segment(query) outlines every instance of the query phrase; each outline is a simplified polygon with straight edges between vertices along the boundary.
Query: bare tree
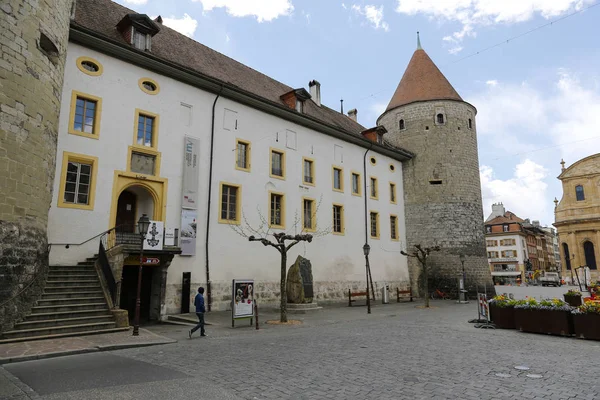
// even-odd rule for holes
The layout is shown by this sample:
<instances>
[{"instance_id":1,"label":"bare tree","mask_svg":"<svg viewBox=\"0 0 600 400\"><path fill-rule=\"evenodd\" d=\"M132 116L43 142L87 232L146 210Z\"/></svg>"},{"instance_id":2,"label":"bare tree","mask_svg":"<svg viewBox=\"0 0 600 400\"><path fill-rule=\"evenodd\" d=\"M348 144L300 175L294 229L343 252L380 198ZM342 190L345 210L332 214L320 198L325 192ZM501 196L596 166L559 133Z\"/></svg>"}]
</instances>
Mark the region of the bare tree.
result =
<instances>
[{"instance_id":1,"label":"bare tree","mask_svg":"<svg viewBox=\"0 0 600 400\"><path fill-rule=\"evenodd\" d=\"M417 249L410 253L402 251L401 250L401 254L408 257L415 257L419 261L421 268L421 273L423 277L423 286L425 301L425 307L428 308L430 307L429 300L429 267L427 263L427 259L431 252L438 251L440 250L440 246L436 246L423 248L420 244L414 245L415 249Z\"/></svg>"},{"instance_id":2,"label":"bare tree","mask_svg":"<svg viewBox=\"0 0 600 400\"><path fill-rule=\"evenodd\" d=\"M271 225L262 213L259 207L257 207L257 212L260 222L258 226L254 227L247 220L245 214L243 214L243 225L230 225L233 230L241 236L246 238L252 242L261 242L265 247L270 246L276 249L280 254L280 322L287 322L287 287L286 283L287 273L287 254L290 249L300 242L306 242L311 243L314 237L325 236L330 232L330 228L323 230L311 230L310 234L306 233L307 227L307 221L302 221L296 211L294 222L289 230L297 231L302 222L302 228L299 234L294 234L287 232L283 232L271 233ZM309 227L316 226L316 215L321 203L321 199L313 212L304 219L310 218ZM270 215L271 220L276 216Z\"/></svg>"}]
</instances>

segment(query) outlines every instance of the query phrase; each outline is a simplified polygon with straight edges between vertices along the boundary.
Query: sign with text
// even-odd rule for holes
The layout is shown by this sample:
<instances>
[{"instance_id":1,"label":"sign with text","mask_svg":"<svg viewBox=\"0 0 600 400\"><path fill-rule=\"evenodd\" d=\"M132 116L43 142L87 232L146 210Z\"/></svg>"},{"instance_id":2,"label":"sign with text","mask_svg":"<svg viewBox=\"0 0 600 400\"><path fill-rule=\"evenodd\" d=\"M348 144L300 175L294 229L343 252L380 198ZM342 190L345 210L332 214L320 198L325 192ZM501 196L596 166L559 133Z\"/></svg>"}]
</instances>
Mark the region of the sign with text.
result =
<instances>
[{"instance_id":1,"label":"sign with text","mask_svg":"<svg viewBox=\"0 0 600 400\"><path fill-rule=\"evenodd\" d=\"M164 223L161 221L152 221L151 219L143 244L143 250L153 250L160 251L163 249Z\"/></svg>"},{"instance_id":2,"label":"sign with text","mask_svg":"<svg viewBox=\"0 0 600 400\"><path fill-rule=\"evenodd\" d=\"M182 195L182 201L181 206L184 208L197 209L198 205L199 168L199 150L200 142L198 139L187 136L184 137L184 159L183 172Z\"/></svg>"},{"instance_id":3,"label":"sign with text","mask_svg":"<svg viewBox=\"0 0 600 400\"><path fill-rule=\"evenodd\" d=\"M178 229L174 228L165 228L165 232L164 243L165 246L176 246L177 241L178 237Z\"/></svg>"},{"instance_id":4,"label":"sign with text","mask_svg":"<svg viewBox=\"0 0 600 400\"><path fill-rule=\"evenodd\" d=\"M234 319L239 318L252 318L254 315L254 298L253 294L254 282L253 280L233 280L232 285L232 316Z\"/></svg>"},{"instance_id":5,"label":"sign with text","mask_svg":"<svg viewBox=\"0 0 600 400\"><path fill-rule=\"evenodd\" d=\"M196 232L197 226L196 222L197 218L197 210L189 209L182 209L181 212L180 246L182 251L181 256L194 256L196 253Z\"/></svg>"}]
</instances>

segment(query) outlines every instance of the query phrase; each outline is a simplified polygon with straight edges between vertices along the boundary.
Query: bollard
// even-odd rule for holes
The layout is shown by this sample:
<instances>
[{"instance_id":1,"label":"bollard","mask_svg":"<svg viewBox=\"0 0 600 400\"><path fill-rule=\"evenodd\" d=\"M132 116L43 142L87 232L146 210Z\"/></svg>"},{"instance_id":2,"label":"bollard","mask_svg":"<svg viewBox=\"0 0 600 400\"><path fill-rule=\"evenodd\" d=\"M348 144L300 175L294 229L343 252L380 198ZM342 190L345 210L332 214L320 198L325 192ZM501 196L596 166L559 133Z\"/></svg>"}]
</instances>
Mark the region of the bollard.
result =
<instances>
[{"instance_id":1,"label":"bollard","mask_svg":"<svg viewBox=\"0 0 600 400\"><path fill-rule=\"evenodd\" d=\"M255 318L256 330L259 330L259 323L258 312L258 308L256 300L254 300L254 306Z\"/></svg>"}]
</instances>

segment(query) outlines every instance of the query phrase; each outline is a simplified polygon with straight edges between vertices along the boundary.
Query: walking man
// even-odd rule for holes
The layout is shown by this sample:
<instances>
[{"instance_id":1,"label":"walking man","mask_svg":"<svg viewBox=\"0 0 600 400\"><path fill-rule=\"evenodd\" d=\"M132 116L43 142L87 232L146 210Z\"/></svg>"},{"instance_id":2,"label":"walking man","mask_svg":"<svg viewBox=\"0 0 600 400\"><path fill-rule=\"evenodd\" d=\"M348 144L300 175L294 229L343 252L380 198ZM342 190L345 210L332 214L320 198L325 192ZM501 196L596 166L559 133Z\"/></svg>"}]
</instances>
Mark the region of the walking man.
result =
<instances>
[{"instance_id":1,"label":"walking man","mask_svg":"<svg viewBox=\"0 0 600 400\"><path fill-rule=\"evenodd\" d=\"M198 316L199 322L193 329L189 331L189 338L191 339L193 333L199 329L200 329L200 336L207 336L205 333L204 323L205 304L203 294L204 294L204 290L203 286L198 288L198 293L195 297L194 304L196 308L196 315Z\"/></svg>"}]
</instances>

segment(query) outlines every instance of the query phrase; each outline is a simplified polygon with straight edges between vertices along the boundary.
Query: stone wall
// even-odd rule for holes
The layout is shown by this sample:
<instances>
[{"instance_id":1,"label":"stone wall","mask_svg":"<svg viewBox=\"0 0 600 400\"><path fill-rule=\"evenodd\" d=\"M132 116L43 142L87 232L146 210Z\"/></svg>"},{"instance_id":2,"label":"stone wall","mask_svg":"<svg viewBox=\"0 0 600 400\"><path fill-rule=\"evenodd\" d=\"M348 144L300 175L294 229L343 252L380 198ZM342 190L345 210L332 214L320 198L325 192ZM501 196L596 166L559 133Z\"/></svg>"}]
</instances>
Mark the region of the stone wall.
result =
<instances>
[{"instance_id":1,"label":"stone wall","mask_svg":"<svg viewBox=\"0 0 600 400\"><path fill-rule=\"evenodd\" d=\"M47 241L47 218L51 201L56 157L57 130L70 16L72 0L3 0L0 5L0 46L1 50L0 69L0 282L0 316L2 320L2 331L7 329L30 308L43 286L48 266Z\"/></svg>"},{"instance_id":2,"label":"stone wall","mask_svg":"<svg viewBox=\"0 0 600 400\"><path fill-rule=\"evenodd\" d=\"M474 293L477 285L493 287L486 254L475 117L476 111L470 104L458 101L430 101L412 103L384 113L378 120L378 124L385 126L388 131L385 138L392 143L414 153L416 157L403 164L407 247L409 251L417 244L425 246L441 246L441 251L431 255L429 263L433 270L433 278L430 283L430 290L439 287L452 292L456 292L458 275L462 273L460 254L466 255L465 268L468 289ZM409 267L413 287L417 288L420 267L416 259L410 258ZM444 123L437 122L437 113L444 116ZM405 129L400 130L400 119L404 120Z\"/></svg>"},{"instance_id":3,"label":"stone wall","mask_svg":"<svg viewBox=\"0 0 600 400\"><path fill-rule=\"evenodd\" d=\"M316 281L314 284L315 296L314 301L320 304L337 303L343 303L348 301L348 289L355 291L366 291L365 281L338 281L334 282L322 281ZM256 282L255 287L255 296L259 307L279 307L280 286L278 282ZM213 300L212 311L222 311L231 309L231 282L212 282L212 294ZM181 285L167 285L166 306L167 314L176 314L180 313L181 305ZM393 281L385 282L390 288L390 302L394 298L396 288L399 287L403 288L408 286L410 282ZM190 310L194 310L193 305L193 297L196 293L198 287L202 286L206 288L206 283L192 283L191 287ZM381 302L381 292L384 282L373 282L374 286L377 302Z\"/></svg>"}]
</instances>

